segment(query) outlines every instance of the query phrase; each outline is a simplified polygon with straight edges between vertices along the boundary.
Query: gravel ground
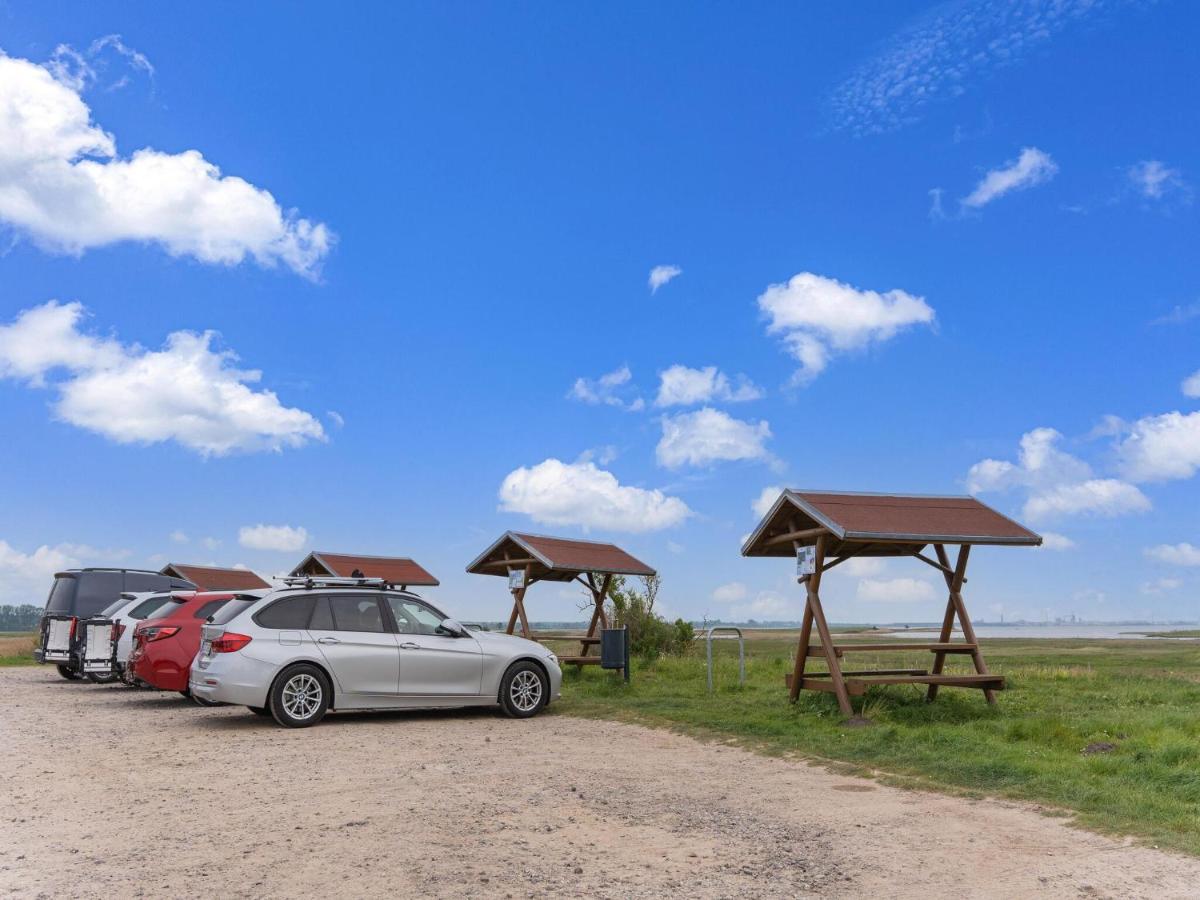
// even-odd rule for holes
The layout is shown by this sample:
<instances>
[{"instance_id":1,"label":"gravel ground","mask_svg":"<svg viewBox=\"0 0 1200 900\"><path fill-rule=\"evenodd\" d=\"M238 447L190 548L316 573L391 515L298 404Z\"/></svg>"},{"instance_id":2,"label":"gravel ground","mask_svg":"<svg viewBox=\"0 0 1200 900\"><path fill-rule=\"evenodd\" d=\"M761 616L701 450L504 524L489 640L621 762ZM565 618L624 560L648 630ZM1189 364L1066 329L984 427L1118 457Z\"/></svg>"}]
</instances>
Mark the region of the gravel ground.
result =
<instances>
[{"instance_id":1,"label":"gravel ground","mask_svg":"<svg viewBox=\"0 0 1200 900\"><path fill-rule=\"evenodd\" d=\"M0 894L24 897L249 896L658 897L669 895L709 898L827 896L922 897L1195 897L1200 879L1200 862L1075 830L1026 806L898 790L653 729L551 716L516 722L486 711L333 715L313 730L284 730L239 708L201 709L174 695L61 681L48 667L0 670Z\"/></svg>"}]
</instances>

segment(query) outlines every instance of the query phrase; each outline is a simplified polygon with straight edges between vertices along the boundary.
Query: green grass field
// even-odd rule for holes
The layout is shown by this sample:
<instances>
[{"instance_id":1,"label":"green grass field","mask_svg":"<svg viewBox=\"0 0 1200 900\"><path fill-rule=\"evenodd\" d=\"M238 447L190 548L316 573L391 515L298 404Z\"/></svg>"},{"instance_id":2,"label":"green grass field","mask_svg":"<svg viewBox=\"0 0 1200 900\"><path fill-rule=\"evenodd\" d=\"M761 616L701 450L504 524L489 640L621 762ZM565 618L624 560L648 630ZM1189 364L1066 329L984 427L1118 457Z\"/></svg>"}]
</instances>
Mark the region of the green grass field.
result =
<instances>
[{"instance_id":1,"label":"green grass field","mask_svg":"<svg viewBox=\"0 0 1200 900\"><path fill-rule=\"evenodd\" d=\"M34 665L32 654L35 644L36 632L22 633L0 632L0 667L27 665Z\"/></svg>"},{"instance_id":2,"label":"green grass field","mask_svg":"<svg viewBox=\"0 0 1200 900\"><path fill-rule=\"evenodd\" d=\"M825 761L842 771L870 774L890 782L955 792L1022 799L1077 813L1079 824L1106 833L1135 835L1150 844L1200 854L1200 640L990 640L983 644L990 670L1007 675L1009 689L999 694L997 707L987 707L980 691L943 688L935 704L925 703L923 686L875 688L854 701L875 724L868 727L845 727L832 695L804 692L796 705L789 704L783 678L790 669L795 636L760 632L747 635L747 686L737 687L736 641L717 646L716 692L707 694L703 645L694 656L634 664L632 684L625 686L618 674L568 666L559 713L622 720L675 728L703 737L736 740L760 752L797 755ZM854 668L928 668L933 654L922 652L853 655ZM969 670L969 661L950 656L946 670ZM809 660L810 671L823 670L823 662Z\"/></svg>"}]
</instances>

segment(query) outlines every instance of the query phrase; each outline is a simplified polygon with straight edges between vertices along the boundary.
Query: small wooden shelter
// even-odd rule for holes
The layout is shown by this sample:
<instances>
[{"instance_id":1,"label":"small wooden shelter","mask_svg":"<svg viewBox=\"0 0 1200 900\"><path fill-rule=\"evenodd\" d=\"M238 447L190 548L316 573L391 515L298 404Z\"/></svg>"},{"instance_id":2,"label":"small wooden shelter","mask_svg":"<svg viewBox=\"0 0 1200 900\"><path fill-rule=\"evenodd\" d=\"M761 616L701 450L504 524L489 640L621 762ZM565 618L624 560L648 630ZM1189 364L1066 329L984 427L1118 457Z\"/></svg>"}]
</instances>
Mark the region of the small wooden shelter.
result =
<instances>
[{"instance_id":1,"label":"small wooden shelter","mask_svg":"<svg viewBox=\"0 0 1200 900\"><path fill-rule=\"evenodd\" d=\"M193 582L200 591L240 591L262 589L269 589L271 585L255 573L247 569L206 566L187 564L169 563L160 570L160 574L184 579Z\"/></svg>"},{"instance_id":2,"label":"small wooden shelter","mask_svg":"<svg viewBox=\"0 0 1200 900\"><path fill-rule=\"evenodd\" d=\"M844 715L853 715L849 696L863 694L870 685L925 683L929 700L935 699L940 685L981 689L989 703L995 703L994 691L1004 689L1004 677L989 673L961 594L972 545L1039 546L1042 538L970 496L936 496L785 490L743 545L742 556L795 557L799 583L806 586L806 601L793 672L788 680L792 702L803 689L833 692ZM823 573L853 557L902 557L911 557L941 572L948 591L948 599L938 642L833 643L819 593ZM846 653L925 650L933 653L932 669L843 670L841 660ZM970 654L975 674L943 674L947 654ZM828 672L805 673L808 657L824 657ZM951 641L956 618L965 640ZM946 547L953 545L960 547L952 565ZM819 634L819 645L809 645L814 623ZM936 559L924 552L931 545Z\"/></svg>"},{"instance_id":3,"label":"small wooden shelter","mask_svg":"<svg viewBox=\"0 0 1200 900\"><path fill-rule=\"evenodd\" d=\"M355 577L380 578L405 590L410 586L438 586L440 581L411 558L372 556L312 551L289 574L295 576L311 575L348 578Z\"/></svg>"},{"instance_id":4,"label":"small wooden shelter","mask_svg":"<svg viewBox=\"0 0 1200 900\"><path fill-rule=\"evenodd\" d=\"M653 576L656 571L614 544L509 532L500 537L466 568L468 573L507 577L513 599L513 607L506 628L507 633L512 634L519 620L522 636L532 639L524 603L526 590L538 581L577 582L591 593L594 606L587 632L580 640L582 649L577 657L560 657L560 662L580 665L600 663L600 656L591 656L590 649L600 643L599 629L609 627L603 603L614 575Z\"/></svg>"}]
</instances>

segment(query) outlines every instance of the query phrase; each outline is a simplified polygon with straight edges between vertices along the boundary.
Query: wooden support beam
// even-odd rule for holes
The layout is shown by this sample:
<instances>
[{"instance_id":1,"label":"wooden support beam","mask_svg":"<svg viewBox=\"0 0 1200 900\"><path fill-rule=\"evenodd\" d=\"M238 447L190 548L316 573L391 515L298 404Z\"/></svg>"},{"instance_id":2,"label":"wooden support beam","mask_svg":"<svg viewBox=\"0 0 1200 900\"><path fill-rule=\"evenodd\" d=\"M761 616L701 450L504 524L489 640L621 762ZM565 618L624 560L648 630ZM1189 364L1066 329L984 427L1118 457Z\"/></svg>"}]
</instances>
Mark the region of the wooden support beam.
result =
<instances>
[{"instance_id":1,"label":"wooden support beam","mask_svg":"<svg viewBox=\"0 0 1200 900\"><path fill-rule=\"evenodd\" d=\"M940 571L945 575L953 575L954 570L925 556L918 551L914 551L911 555L917 559ZM964 576L963 583L969 582Z\"/></svg>"},{"instance_id":2,"label":"wooden support beam","mask_svg":"<svg viewBox=\"0 0 1200 900\"><path fill-rule=\"evenodd\" d=\"M519 559L504 559L491 561L483 563L483 566L487 567L502 568L500 567L511 568L516 568L536 564L540 561L532 558L521 558Z\"/></svg>"},{"instance_id":3,"label":"wooden support beam","mask_svg":"<svg viewBox=\"0 0 1200 900\"><path fill-rule=\"evenodd\" d=\"M827 670L842 713L848 718L854 714L845 682L841 675L840 666L828 625L820 601L819 590L827 540L827 535L823 534L817 537L815 552L815 573L807 581L807 605L812 610L813 621L817 628L826 656ZM802 684L809 681L803 678Z\"/></svg>"},{"instance_id":4,"label":"wooden support beam","mask_svg":"<svg viewBox=\"0 0 1200 900\"><path fill-rule=\"evenodd\" d=\"M842 671L843 678L874 676L898 676L902 675L923 676L928 675L928 671L924 669L885 669L881 670ZM813 678L828 677L829 673L825 672L815 672L807 674L806 678Z\"/></svg>"},{"instance_id":5,"label":"wooden support beam","mask_svg":"<svg viewBox=\"0 0 1200 900\"><path fill-rule=\"evenodd\" d=\"M926 650L931 652L950 653L972 653L977 649L976 645L962 642L931 643L907 643L895 642L873 644L845 643L835 645L835 650L839 657L848 652L874 652L913 651ZM821 648L814 646L811 656L824 656Z\"/></svg>"},{"instance_id":6,"label":"wooden support beam","mask_svg":"<svg viewBox=\"0 0 1200 900\"><path fill-rule=\"evenodd\" d=\"M815 537L829 533L827 528L823 527L795 530L768 538L763 542L764 546L774 546L780 544L798 541L808 538Z\"/></svg>"}]
</instances>

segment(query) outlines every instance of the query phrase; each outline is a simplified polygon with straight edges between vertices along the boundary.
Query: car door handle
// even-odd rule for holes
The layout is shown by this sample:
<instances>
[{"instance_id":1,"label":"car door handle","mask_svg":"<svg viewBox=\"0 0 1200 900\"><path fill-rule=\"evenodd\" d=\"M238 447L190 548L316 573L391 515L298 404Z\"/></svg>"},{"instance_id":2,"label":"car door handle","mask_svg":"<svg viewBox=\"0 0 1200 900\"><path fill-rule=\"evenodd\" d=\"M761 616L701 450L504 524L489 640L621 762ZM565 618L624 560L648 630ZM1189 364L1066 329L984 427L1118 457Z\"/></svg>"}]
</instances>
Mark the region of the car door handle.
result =
<instances>
[{"instance_id":1,"label":"car door handle","mask_svg":"<svg viewBox=\"0 0 1200 900\"><path fill-rule=\"evenodd\" d=\"M398 645L402 649L420 649L420 644L413 642L403 642Z\"/></svg>"},{"instance_id":2,"label":"car door handle","mask_svg":"<svg viewBox=\"0 0 1200 900\"><path fill-rule=\"evenodd\" d=\"M317 643L322 644L339 644L340 640L335 637L326 636L317 639Z\"/></svg>"}]
</instances>

